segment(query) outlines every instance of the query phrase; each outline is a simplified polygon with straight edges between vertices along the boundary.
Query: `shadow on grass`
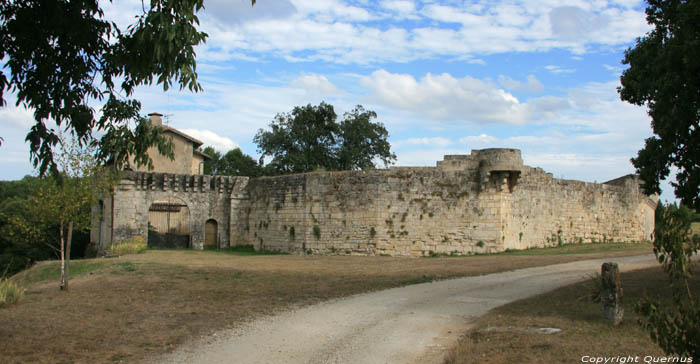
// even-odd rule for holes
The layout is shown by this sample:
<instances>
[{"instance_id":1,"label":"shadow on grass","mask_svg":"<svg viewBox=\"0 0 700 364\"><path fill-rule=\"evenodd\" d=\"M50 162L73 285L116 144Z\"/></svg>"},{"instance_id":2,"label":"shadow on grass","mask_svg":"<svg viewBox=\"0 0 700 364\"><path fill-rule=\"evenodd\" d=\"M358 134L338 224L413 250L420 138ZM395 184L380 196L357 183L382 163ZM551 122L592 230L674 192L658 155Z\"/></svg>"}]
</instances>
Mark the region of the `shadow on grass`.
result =
<instances>
[{"instance_id":1,"label":"shadow on grass","mask_svg":"<svg viewBox=\"0 0 700 364\"><path fill-rule=\"evenodd\" d=\"M203 251L209 252L232 255L239 256L255 256L278 255L290 255L290 253L284 252L272 251L264 250L260 251L256 251L252 245L240 245L226 248L209 247L205 247Z\"/></svg>"},{"instance_id":2,"label":"shadow on grass","mask_svg":"<svg viewBox=\"0 0 700 364\"><path fill-rule=\"evenodd\" d=\"M425 258L438 258L442 257L449 258L460 258L478 256L537 256L556 255L579 254L588 254L612 252L631 250L647 249L650 253L652 250L652 243L622 243L600 242L593 242L591 243L578 243L564 244L560 246L550 247L536 247L520 250L508 249L502 252L492 253L459 254L455 252L449 253L438 253L431 251Z\"/></svg>"}]
</instances>

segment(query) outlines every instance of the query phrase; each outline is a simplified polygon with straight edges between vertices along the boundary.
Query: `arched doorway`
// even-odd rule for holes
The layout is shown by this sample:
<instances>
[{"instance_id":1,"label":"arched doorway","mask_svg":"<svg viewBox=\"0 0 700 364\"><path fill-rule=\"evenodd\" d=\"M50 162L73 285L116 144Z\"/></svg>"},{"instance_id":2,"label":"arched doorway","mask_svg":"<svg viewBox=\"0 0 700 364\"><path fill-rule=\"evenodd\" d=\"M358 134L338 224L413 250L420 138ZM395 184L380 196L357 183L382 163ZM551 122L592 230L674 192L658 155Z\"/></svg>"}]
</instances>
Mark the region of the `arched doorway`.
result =
<instances>
[{"instance_id":1,"label":"arched doorway","mask_svg":"<svg viewBox=\"0 0 700 364\"><path fill-rule=\"evenodd\" d=\"M189 209L186 203L180 199L175 197L167 197L153 202L149 208L148 229L148 246L156 248L188 248L190 244Z\"/></svg>"},{"instance_id":2,"label":"arched doorway","mask_svg":"<svg viewBox=\"0 0 700 364\"><path fill-rule=\"evenodd\" d=\"M217 227L218 227L216 220L212 219L208 219L205 224L205 244L204 242L205 247L218 247L218 237L217 235L218 231Z\"/></svg>"}]
</instances>

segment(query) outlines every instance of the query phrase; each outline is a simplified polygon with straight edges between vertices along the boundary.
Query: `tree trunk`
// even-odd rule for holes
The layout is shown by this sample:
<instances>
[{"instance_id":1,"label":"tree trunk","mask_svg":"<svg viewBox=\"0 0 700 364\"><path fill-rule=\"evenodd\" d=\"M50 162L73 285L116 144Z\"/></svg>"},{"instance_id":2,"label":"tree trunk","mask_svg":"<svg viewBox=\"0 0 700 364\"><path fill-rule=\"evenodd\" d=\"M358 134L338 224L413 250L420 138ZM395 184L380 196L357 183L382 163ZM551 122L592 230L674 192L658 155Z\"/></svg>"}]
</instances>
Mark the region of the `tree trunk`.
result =
<instances>
[{"instance_id":1,"label":"tree trunk","mask_svg":"<svg viewBox=\"0 0 700 364\"><path fill-rule=\"evenodd\" d=\"M65 262L65 274L63 290L68 291L69 289L69 272L70 256L72 239L73 221L69 221L67 229L66 250L65 255L66 253Z\"/></svg>"},{"instance_id":2,"label":"tree trunk","mask_svg":"<svg viewBox=\"0 0 700 364\"><path fill-rule=\"evenodd\" d=\"M64 230L64 221L60 220L59 230L60 242L60 256L61 260L60 265L60 289L63 290L65 286L65 253Z\"/></svg>"}]
</instances>

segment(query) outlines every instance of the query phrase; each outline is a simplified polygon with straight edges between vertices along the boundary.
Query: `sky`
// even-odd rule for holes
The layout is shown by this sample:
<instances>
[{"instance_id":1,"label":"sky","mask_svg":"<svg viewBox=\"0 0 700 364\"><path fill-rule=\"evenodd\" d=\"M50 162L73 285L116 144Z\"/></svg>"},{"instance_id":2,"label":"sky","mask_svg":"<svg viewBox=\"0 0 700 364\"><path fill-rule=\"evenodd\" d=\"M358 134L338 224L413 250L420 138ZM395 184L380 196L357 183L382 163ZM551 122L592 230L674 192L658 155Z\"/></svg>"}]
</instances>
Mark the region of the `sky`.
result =
<instances>
[{"instance_id":1,"label":"sky","mask_svg":"<svg viewBox=\"0 0 700 364\"><path fill-rule=\"evenodd\" d=\"M289 112L296 106L326 102L332 104L339 116L359 105L378 114L377 121L385 125L398 166L433 166L447 154L466 154L475 149L500 147L521 149L525 165L542 168L559 178L603 182L635 171L630 161L652 133L646 109L620 101L617 89L625 50L650 29L644 14L645 2L631 0L560 1L556 0L465 1L361 0L260 0L252 7L249 0L205 0L205 8L199 15L202 30L209 34L206 44L197 48L197 69L203 90L198 93L141 86L133 96L141 100L144 113L157 112L165 114L166 122L222 152L238 147L251 156L260 156L252 139L259 129L266 128L278 113ZM11 94L6 107L0 108L0 135L6 140L0 148L0 180L18 179L34 172L29 161L29 148L23 139L33 123L31 111L14 105ZM105 16L125 28L141 10L141 0L122 0L104 4ZM673 200L671 187L665 185L661 199Z\"/></svg>"}]
</instances>

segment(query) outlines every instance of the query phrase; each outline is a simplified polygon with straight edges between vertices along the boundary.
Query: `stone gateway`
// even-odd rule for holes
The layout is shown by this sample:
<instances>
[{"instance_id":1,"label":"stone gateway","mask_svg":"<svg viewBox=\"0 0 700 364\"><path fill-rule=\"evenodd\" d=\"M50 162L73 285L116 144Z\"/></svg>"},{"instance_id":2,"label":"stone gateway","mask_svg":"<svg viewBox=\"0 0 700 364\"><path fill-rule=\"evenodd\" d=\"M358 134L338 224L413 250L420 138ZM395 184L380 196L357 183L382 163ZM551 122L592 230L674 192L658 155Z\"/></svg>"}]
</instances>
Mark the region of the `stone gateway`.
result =
<instances>
[{"instance_id":1,"label":"stone gateway","mask_svg":"<svg viewBox=\"0 0 700 364\"><path fill-rule=\"evenodd\" d=\"M470 155L448 155L434 167L398 167L365 171L320 172L257 178L131 171L126 174L109 198L96 207L91 240L101 252L111 244L140 237L167 245L169 241L181 242L172 245L203 249L205 244L223 248L238 245L252 245L257 249L296 253L413 256L484 253L576 243L605 242L629 242L651 240L657 196L646 195L637 176L629 175L600 184L555 178L541 169L523 165L519 149L499 149L472 150Z\"/></svg>"}]
</instances>

